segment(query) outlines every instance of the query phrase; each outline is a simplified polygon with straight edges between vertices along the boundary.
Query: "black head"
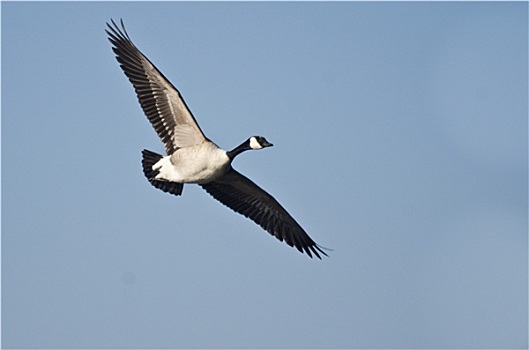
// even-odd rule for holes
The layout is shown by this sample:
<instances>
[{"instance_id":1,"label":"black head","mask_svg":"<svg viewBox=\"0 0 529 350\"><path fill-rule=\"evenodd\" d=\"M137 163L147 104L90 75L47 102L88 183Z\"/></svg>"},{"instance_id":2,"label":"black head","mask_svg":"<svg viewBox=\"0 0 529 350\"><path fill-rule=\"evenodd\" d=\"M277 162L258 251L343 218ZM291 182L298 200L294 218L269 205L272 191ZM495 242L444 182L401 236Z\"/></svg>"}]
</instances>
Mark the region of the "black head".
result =
<instances>
[{"instance_id":1,"label":"black head","mask_svg":"<svg viewBox=\"0 0 529 350\"><path fill-rule=\"evenodd\" d=\"M240 145L235 148L227 153L228 157L232 160L239 154L248 150L257 150L273 146L272 144L267 141L264 137L258 136L252 136Z\"/></svg>"},{"instance_id":2,"label":"black head","mask_svg":"<svg viewBox=\"0 0 529 350\"><path fill-rule=\"evenodd\" d=\"M248 139L248 143L251 149L257 150L260 149L273 146L273 144L267 141L264 137L260 136L253 136Z\"/></svg>"}]
</instances>

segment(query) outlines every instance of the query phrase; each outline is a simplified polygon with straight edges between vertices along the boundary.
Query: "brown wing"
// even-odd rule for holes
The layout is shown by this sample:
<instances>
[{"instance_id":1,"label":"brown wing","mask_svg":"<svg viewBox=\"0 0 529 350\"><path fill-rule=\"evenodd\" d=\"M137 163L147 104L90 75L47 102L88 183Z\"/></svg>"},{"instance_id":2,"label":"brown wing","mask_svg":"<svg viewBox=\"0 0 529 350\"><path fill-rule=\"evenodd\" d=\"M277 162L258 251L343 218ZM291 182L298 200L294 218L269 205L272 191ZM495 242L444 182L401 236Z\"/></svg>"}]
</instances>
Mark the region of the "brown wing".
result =
<instances>
[{"instance_id":1,"label":"brown wing","mask_svg":"<svg viewBox=\"0 0 529 350\"><path fill-rule=\"evenodd\" d=\"M112 19L112 24L107 23L108 28L107 33L118 62L135 89L139 102L145 114L165 146L166 151L169 155L179 148L190 146L204 141L205 137L188 107L178 91L132 42L127 33L121 20L121 30Z\"/></svg>"}]
</instances>

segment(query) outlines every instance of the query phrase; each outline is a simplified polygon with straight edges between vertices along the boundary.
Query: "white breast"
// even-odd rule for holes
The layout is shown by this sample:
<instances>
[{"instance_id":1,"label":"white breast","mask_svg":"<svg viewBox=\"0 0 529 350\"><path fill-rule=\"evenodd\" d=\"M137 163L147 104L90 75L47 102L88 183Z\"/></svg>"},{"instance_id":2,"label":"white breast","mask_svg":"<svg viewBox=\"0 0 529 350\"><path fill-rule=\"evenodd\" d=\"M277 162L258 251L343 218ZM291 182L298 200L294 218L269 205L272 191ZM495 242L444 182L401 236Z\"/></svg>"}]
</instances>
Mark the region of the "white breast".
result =
<instances>
[{"instance_id":1,"label":"white breast","mask_svg":"<svg viewBox=\"0 0 529 350\"><path fill-rule=\"evenodd\" d=\"M153 170L160 171L156 178L181 183L207 183L217 178L222 175L227 171L230 161L225 151L219 148L211 142L207 141L194 146L179 149L170 156L164 157L153 166Z\"/></svg>"}]
</instances>

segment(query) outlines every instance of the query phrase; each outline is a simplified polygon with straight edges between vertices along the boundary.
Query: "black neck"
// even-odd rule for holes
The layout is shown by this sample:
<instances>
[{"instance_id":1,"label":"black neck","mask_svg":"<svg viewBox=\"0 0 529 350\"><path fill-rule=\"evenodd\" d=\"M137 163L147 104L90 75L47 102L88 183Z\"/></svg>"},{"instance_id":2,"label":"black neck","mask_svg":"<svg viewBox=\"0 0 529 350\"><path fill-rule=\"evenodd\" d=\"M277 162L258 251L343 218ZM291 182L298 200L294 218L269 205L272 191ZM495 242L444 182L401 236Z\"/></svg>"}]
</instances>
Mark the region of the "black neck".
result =
<instances>
[{"instance_id":1,"label":"black neck","mask_svg":"<svg viewBox=\"0 0 529 350\"><path fill-rule=\"evenodd\" d=\"M230 160L232 160L238 155L243 152L251 149L251 148L248 141L246 141L244 142L232 150L227 152L227 154Z\"/></svg>"}]
</instances>

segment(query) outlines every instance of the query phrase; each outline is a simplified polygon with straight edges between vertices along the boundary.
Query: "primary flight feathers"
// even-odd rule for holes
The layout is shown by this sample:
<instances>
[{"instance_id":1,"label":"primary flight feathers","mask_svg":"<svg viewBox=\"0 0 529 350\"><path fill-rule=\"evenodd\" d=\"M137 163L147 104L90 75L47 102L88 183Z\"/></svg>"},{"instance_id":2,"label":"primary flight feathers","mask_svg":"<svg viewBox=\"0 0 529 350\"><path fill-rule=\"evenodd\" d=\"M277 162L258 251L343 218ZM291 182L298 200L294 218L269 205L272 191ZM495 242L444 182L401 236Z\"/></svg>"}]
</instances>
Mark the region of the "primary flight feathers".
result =
<instances>
[{"instance_id":1,"label":"primary flight feathers","mask_svg":"<svg viewBox=\"0 0 529 350\"><path fill-rule=\"evenodd\" d=\"M233 169L231 163L236 156L245 151L262 149L273 145L261 136L252 136L234 149L230 151L223 150L206 137L179 92L134 44L126 31L122 20L120 28L112 19L106 32L111 43L118 62L134 88L143 111L164 144L167 157L144 149L142 163L144 175L153 186L165 192L178 196L182 194L184 183L196 183L206 190L213 197L226 206L252 220L272 235L312 257L314 255L321 259L320 254L327 255L308 235L286 210L270 195L249 179Z\"/></svg>"}]
</instances>

